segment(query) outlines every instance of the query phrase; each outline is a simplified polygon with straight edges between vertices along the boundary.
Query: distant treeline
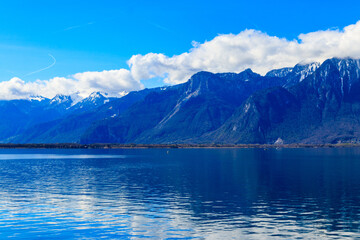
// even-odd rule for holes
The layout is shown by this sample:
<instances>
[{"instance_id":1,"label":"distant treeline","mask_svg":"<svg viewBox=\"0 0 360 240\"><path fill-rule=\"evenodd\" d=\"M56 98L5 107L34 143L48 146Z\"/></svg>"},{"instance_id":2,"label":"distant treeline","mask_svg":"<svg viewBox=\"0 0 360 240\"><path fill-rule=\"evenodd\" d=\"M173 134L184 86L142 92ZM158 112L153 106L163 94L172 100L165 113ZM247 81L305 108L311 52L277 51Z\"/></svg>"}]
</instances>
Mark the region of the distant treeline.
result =
<instances>
[{"instance_id":1,"label":"distant treeline","mask_svg":"<svg viewBox=\"0 0 360 240\"><path fill-rule=\"evenodd\" d=\"M345 143L333 144L283 144L279 145L273 144L213 144L88 144L66 143L32 144L10 144L0 144L0 149L13 148L26 148L49 149L121 149L144 148L265 148L263 149L270 148L314 148L355 147L360 147L360 144Z\"/></svg>"}]
</instances>

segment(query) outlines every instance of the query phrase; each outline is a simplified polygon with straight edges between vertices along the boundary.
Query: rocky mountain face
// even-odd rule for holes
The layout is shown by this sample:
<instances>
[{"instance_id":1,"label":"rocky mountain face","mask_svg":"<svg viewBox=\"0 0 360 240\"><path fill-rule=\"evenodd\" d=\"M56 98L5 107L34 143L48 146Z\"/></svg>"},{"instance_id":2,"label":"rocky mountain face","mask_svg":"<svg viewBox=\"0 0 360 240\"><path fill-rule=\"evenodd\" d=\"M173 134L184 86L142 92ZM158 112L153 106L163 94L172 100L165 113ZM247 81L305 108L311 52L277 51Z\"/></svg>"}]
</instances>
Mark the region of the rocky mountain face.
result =
<instances>
[{"instance_id":1,"label":"rocky mountain face","mask_svg":"<svg viewBox=\"0 0 360 240\"><path fill-rule=\"evenodd\" d=\"M207 72L200 72L191 77L189 81L183 84L167 88L163 91L150 94L142 101L137 103L128 111L117 118L106 120L93 125L84 135L81 139L82 143L97 142L115 142L154 143L193 142L197 138L208 132L219 128L233 113L236 108L253 93L259 90L275 86L285 84L284 79L269 77L263 77L249 70L243 72L238 74L229 73L219 74L215 74Z\"/></svg>"},{"instance_id":2,"label":"rocky mountain face","mask_svg":"<svg viewBox=\"0 0 360 240\"><path fill-rule=\"evenodd\" d=\"M276 143L321 143L360 142L360 61L353 59L329 59L323 63L299 64L292 68L273 70L262 76L253 72L249 69L239 73L218 73L200 72L192 76L186 83L164 88L147 89L131 93L121 98L111 98L101 93L94 93L84 99L77 99L73 96L58 96L53 99L46 99L39 97L27 100L0 101L0 111L4 116L0 120L0 141L6 142L42 143L67 142L96 143Z\"/></svg>"},{"instance_id":3,"label":"rocky mountain face","mask_svg":"<svg viewBox=\"0 0 360 240\"><path fill-rule=\"evenodd\" d=\"M212 139L216 142L240 143L273 143L280 138L286 143L327 143L350 142L360 142L360 96L360 61L351 59L331 59L326 61L312 74L299 83L287 88L280 87L256 93L240 106L221 128L208 134L203 140Z\"/></svg>"}]
</instances>

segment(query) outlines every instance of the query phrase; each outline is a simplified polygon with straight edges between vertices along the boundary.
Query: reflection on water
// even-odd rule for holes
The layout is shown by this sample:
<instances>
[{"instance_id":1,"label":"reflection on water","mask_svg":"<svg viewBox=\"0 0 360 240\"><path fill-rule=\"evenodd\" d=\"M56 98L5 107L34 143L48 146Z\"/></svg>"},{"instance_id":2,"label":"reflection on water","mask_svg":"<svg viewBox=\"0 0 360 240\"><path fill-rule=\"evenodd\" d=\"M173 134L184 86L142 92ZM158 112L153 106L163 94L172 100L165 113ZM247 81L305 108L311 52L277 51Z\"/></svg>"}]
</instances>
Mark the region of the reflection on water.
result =
<instances>
[{"instance_id":1,"label":"reflection on water","mask_svg":"<svg viewBox=\"0 0 360 240\"><path fill-rule=\"evenodd\" d=\"M104 158L127 158L131 156L121 155L113 155L109 154L105 155L97 154L89 155L91 154L1 154L0 152L0 160L13 160L18 159L22 160L27 159L88 159L95 158L99 159Z\"/></svg>"},{"instance_id":2,"label":"reflection on water","mask_svg":"<svg viewBox=\"0 0 360 240\"><path fill-rule=\"evenodd\" d=\"M280 150L244 149L174 149L169 151L165 149L101 150L0 150L0 238L49 239L97 239L101 238L134 239L146 237L158 239L172 238L185 239L276 239L283 238L287 239L304 238L310 239L353 238L360 237L360 150L353 149L284 149Z\"/></svg>"}]
</instances>

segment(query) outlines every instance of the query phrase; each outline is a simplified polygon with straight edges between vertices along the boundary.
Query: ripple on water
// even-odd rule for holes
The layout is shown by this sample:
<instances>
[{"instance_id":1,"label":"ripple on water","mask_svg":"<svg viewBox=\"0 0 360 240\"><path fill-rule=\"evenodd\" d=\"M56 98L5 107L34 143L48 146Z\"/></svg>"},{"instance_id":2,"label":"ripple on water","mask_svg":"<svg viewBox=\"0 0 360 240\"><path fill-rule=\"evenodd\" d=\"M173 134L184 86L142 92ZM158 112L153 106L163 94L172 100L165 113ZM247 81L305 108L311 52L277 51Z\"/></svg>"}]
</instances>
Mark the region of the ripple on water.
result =
<instances>
[{"instance_id":1,"label":"ripple on water","mask_svg":"<svg viewBox=\"0 0 360 240\"><path fill-rule=\"evenodd\" d=\"M260 239L351 239L359 237L360 220L360 157L354 152L335 152L324 160L319 153L312 150L295 151L285 150L280 153L272 151L248 150L244 149L172 150L172 155L161 149L147 150L116 150L112 151L96 150L58 151L54 152L35 150L20 153L7 150L5 154L0 153L0 213L0 238L77 239L95 238L126 239L147 237L157 239L175 238L184 239Z\"/></svg>"}]
</instances>

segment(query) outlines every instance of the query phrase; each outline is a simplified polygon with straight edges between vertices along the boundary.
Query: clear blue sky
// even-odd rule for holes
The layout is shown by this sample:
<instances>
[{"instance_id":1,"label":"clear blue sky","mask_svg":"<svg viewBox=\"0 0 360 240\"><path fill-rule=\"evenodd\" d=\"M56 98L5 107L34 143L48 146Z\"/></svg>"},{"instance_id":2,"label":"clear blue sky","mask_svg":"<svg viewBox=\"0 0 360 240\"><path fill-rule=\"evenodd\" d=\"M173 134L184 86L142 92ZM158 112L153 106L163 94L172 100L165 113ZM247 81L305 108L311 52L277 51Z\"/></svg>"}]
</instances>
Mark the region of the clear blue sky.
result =
<instances>
[{"instance_id":1,"label":"clear blue sky","mask_svg":"<svg viewBox=\"0 0 360 240\"><path fill-rule=\"evenodd\" d=\"M335 1L331 0L323 1L306 0L300 1L267 1L263 0L241 1L228 0L216 1L191 1L187 0L177 1L150 0L112 1L107 0L97 1L70 1L66 0L30 1L13 0L0 2L0 81L4 81L16 76L28 81L33 81L37 79L47 79L58 76L67 76L78 72L117 69L127 67L126 62L133 54L146 54L150 52L163 53L169 56L188 51L191 47L191 41L203 42L212 39L219 34L238 33L247 28L260 30L270 35L292 39L296 38L300 33L305 33L332 28L342 28L359 20L360 1ZM56 58L56 66L37 73L33 73L51 64L53 61L49 54Z\"/></svg>"}]
</instances>

